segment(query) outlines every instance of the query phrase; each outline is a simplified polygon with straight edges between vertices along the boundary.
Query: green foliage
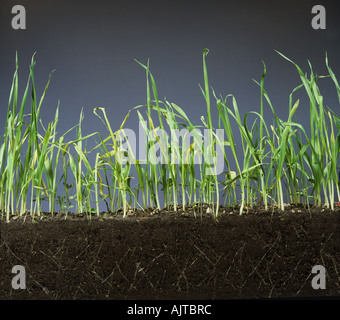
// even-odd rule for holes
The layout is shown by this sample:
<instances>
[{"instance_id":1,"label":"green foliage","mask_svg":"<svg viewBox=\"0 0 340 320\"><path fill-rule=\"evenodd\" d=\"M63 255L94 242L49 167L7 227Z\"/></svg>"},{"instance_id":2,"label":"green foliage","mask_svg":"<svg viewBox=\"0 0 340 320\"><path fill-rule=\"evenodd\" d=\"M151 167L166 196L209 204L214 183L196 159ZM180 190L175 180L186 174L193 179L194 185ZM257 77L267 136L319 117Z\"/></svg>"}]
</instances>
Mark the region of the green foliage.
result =
<instances>
[{"instance_id":1,"label":"green foliage","mask_svg":"<svg viewBox=\"0 0 340 320\"><path fill-rule=\"evenodd\" d=\"M105 139L98 132L82 136L82 123L84 116L82 111L77 125L58 137L57 126L59 115L59 104L56 109L54 120L45 128L42 123L40 113L51 75L38 103L34 75L34 54L31 61L28 78L21 102L19 103L18 57L10 91L5 130L0 142L0 210L8 221L10 214L23 215L27 213L38 216L42 215L41 202L47 199L49 211L53 214L57 205L61 212L68 213L72 207L77 212L95 213L99 216L99 204L104 201L110 213L122 209L125 217L129 209L154 207L161 209L162 199L166 207L173 205L175 211L181 202L184 209L199 202L207 202L217 217L222 191L225 204L233 206L240 204L240 214L253 205L263 203L266 209L271 205L277 205L284 211L284 202L309 204L312 199L316 205L322 205L322 195L326 206L334 209L335 198L340 199L337 169L340 144L340 117L325 104L317 83L318 79L329 77L334 84L340 101L340 86L326 56L326 65L329 74L325 77L315 75L309 61L310 76L303 72L299 66L282 54L277 52L296 68L302 84L293 89L289 97L288 117L286 121L279 118L264 86L267 71L265 63L260 82L254 81L260 87L260 111L247 112L242 118L234 95L217 96L209 84L206 60L208 49L203 50L203 66L204 86L200 88L206 103L206 115L201 118L203 124L195 125L181 107L166 100L160 101L155 80L149 69L149 62L145 65L137 61L146 71L147 92L146 103L130 110L117 131L112 129L104 108L95 108L94 113L103 122L109 133ZM128 140L123 145L121 137L127 118L135 109L146 136L155 138L147 140L144 160L137 159ZM298 108L305 108L293 96L302 88L306 91L309 101L310 133L293 118ZM202 155L210 155L216 170L217 147L221 148L226 171L222 174L208 174L210 165ZM181 143L176 137L170 141L163 133L177 131L185 132ZM218 124L214 125L211 111L214 98L218 114ZM266 105L272 112L272 123L268 124L263 117ZM93 149L88 151L88 141L94 137L100 138ZM66 134L76 128L76 138L66 142ZM224 130L226 142L214 133L215 128ZM88 155L95 152L95 163L91 164ZM25 111L30 95L31 99L30 114ZM239 134L241 145L236 145L236 134ZM202 129L209 129L208 137L202 134ZM156 162L161 155L164 162ZM243 159L238 155L238 151L243 153ZM249 123L249 118L254 118L253 123ZM287 193L284 199L284 186Z\"/></svg>"}]
</instances>

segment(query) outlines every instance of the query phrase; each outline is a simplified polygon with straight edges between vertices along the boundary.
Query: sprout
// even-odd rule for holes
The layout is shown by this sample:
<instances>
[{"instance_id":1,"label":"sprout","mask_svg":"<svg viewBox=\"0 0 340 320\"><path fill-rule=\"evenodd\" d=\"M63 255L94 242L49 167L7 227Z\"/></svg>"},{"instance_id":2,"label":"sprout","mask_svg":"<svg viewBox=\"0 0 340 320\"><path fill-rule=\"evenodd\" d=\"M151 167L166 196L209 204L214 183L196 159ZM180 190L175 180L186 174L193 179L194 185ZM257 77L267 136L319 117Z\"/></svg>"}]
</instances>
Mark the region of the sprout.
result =
<instances>
[{"instance_id":1,"label":"sprout","mask_svg":"<svg viewBox=\"0 0 340 320\"><path fill-rule=\"evenodd\" d=\"M42 213L42 201L47 200L49 211L53 214L57 205L64 214L73 206L76 212L99 215L99 203L106 203L108 213L122 209L124 218L131 206L143 208L156 207L159 211L162 203L169 208L172 204L175 212L181 202L183 209L198 202L208 203L208 212L218 217L222 191L225 203L233 206L240 205L240 215L254 205L263 203L266 210L273 204L284 210L284 202L310 204L311 198L318 207L324 204L334 211L334 205L340 197L339 186L340 174L337 167L340 145L340 117L329 108L324 106L324 100L316 81L324 77L315 75L309 62L310 78L292 60L278 53L295 67L302 83L292 90L289 99L287 121L279 118L264 87L266 72L265 64L260 82L254 81L260 87L260 110L245 113L242 117L235 97L230 94L225 97L218 97L209 85L206 58L208 50L203 51L203 66L204 86L200 88L206 103L206 114L201 116L201 124L193 124L183 108L174 103L159 99L156 83L149 67L138 62L146 71L147 93L146 103L130 110L117 130L113 130L104 108L94 107L94 113L103 123L108 131L108 136L104 138L97 132L82 136L83 111L81 111L78 124L58 138L59 103L56 109L54 120L45 127L40 117L40 112L50 80L50 76L39 101L36 93L34 73L35 60L33 55L29 71L29 75L20 105L19 101L18 60L16 56L16 66L11 87L4 134L0 139L0 210L8 221L11 214L23 215L27 213L40 217ZM294 96L299 89L305 89L309 100L310 133L294 118L298 108L304 108ZM139 159L136 154L134 130L124 128L130 113L136 109L140 124L139 133L145 135L139 138L141 152L145 158ZM340 100L340 87L326 57L326 64L329 75L335 86ZM272 110L272 123L268 124L264 118L264 109L267 105ZM218 112L218 122L214 125L212 116L213 98ZM68 142L65 135L76 128L76 137ZM29 114L25 111L28 96L31 96L31 108ZM101 139L92 148L88 148L93 137ZM217 168L221 161L226 169L222 175ZM89 158L92 152L96 156L93 164ZM204 135L200 129L203 123Z\"/></svg>"}]
</instances>

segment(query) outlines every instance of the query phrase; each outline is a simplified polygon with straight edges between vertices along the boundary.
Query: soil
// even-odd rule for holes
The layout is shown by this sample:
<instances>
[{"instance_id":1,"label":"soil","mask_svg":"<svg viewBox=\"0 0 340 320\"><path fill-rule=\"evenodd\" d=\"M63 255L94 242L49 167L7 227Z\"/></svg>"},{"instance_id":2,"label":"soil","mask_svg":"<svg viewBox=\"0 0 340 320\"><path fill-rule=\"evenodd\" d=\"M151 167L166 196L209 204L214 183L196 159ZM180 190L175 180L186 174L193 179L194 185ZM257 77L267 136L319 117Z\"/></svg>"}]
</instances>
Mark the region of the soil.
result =
<instances>
[{"instance_id":1,"label":"soil","mask_svg":"<svg viewBox=\"0 0 340 320\"><path fill-rule=\"evenodd\" d=\"M205 204L194 216L193 206L176 212L167 209L130 212L125 219L121 213L92 216L76 214L44 214L43 219L29 216L21 217L13 216L9 222L2 220L0 224L0 299L49 300L102 300L111 299L130 300L134 299L163 300L171 299L182 300L269 298L340 297L340 208L331 211L326 208L312 207L308 210L301 205L287 205L283 212L274 206L267 212L259 205L240 216L237 208L220 207L220 217L213 219ZM26 289L13 289L12 280L16 274L11 271L15 265L24 266L26 274ZM311 272L315 265L322 265L326 271L326 289L313 289L312 281L321 274Z\"/></svg>"}]
</instances>

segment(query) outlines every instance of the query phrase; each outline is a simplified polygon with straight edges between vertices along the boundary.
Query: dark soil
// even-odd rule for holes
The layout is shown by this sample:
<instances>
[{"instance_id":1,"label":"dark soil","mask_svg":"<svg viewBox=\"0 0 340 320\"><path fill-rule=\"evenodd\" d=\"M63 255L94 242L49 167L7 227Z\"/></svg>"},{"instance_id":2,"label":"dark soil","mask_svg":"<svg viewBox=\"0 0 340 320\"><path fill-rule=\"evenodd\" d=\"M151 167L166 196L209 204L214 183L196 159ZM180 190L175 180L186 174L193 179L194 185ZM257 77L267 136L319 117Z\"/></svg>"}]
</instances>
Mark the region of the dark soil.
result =
<instances>
[{"instance_id":1,"label":"dark soil","mask_svg":"<svg viewBox=\"0 0 340 320\"><path fill-rule=\"evenodd\" d=\"M240 216L236 209L220 207L220 218L214 220L205 205L195 218L192 209L173 211L134 212L124 219L120 213L89 217L85 215L53 215L45 214L42 220L37 219L32 223L31 215L24 218L13 217L9 223L2 220L0 226L0 299L159 299L212 299L329 297L340 296L340 208L332 212L324 208L311 208L310 212L302 206L286 206L284 213L274 207L267 213L260 206ZM26 271L26 289L13 289L11 284L14 276L11 269L16 265L23 265ZM322 265L326 270L326 289L312 289L312 278L318 275L311 272L314 265Z\"/></svg>"}]
</instances>

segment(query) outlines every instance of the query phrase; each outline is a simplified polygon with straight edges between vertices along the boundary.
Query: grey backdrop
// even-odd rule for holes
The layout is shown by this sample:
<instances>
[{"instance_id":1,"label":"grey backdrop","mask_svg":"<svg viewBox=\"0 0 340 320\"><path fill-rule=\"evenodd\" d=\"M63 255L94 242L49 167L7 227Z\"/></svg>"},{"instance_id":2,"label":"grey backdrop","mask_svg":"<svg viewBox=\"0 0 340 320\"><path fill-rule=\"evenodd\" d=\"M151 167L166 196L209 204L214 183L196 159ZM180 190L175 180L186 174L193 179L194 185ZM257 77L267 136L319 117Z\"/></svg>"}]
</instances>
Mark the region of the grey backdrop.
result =
<instances>
[{"instance_id":1,"label":"grey backdrop","mask_svg":"<svg viewBox=\"0 0 340 320\"><path fill-rule=\"evenodd\" d=\"M307 58L311 61L317 73L326 73L324 58L327 50L331 66L336 73L340 71L339 55L340 51L340 6L337 1L312 1L308 0L290 1L220 1L216 0L176 1L107 1L99 0L95 1L25 0L18 1L2 0L0 4L0 109L2 115L7 109L8 95L15 64L15 51L19 57L21 88L24 87L32 54L37 51L36 79L39 94L41 94L50 72L55 69L42 111L43 122L52 121L55 108L60 99L60 132L77 124L81 107L85 110L84 130L89 132L96 131L101 124L92 111L94 106L105 106L114 128L118 126L129 109L146 101L146 91L145 72L133 59L146 63L149 57L151 70L157 82L160 98L164 97L180 106L198 123L200 115L205 114L205 105L198 84L203 84L202 61L203 48L211 49L207 59L210 84L216 91L224 96L230 93L234 94L242 111L259 110L259 89L251 78L259 80L262 74L262 59L267 65L266 88L279 114L286 119L289 93L300 82L295 68L273 51L279 50L300 65L304 71L308 71ZM11 26L12 15L11 10L16 3L26 7L27 30L13 30ZM316 4L325 5L327 16L326 30L314 30L311 25L312 16L311 9ZM330 82L325 81L325 100L336 98L336 93ZM131 117L127 125L132 129L138 117ZM329 104L338 102L333 99Z\"/></svg>"},{"instance_id":2,"label":"grey backdrop","mask_svg":"<svg viewBox=\"0 0 340 320\"><path fill-rule=\"evenodd\" d=\"M149 57L151 70L156 80L160 98L164 97L182 107L196 125L200 122L199 117L205 114L205 103L198 84L203 84L202 52L205 47L210 49L207 60L210 83L216 92L224 95L234 93L243 116L246 111L259 111L259 88L251 79L260 80L263 69L262 60L267 64L267 76L265 87L271 98L278 115L284 119L288 118L288 98L291 91L300 82L295 68L276 53L274 49L279 50L300 65L304 71L308 71L307 59L311 60L314 70L319 74L326 74L325 55L327 50L330 64L335 73L340 73L340 8L339 1L312 0L256 1L181 0L161 1L124 0L120 1L58 0L0 0L0 113L0 127L4 128L10 85L15 66L15 53L18 52L20 68L21 94L26 82L32 53L37 52L35 73L38 92L40 97L51 70L55 69L41 114L45 124L52 120L59 99L60 103L59 132L63 133L78 122L80 110L84 108L85 116L83 130L85 134L97 131L107 134L100 121L93 113L93 108L97 106L105 107L113 128L118 128L128 110L135 106L146 102L146 90L145 72L133 59L146 63ZM26 30L13 30L11 26L12 15L11 10L16 3L26 7L27 23ZM310 24L314 15L310 12L315 4L322 4L326 10L326 30L314 30ZM325 103L337 111L338 105L337 94L331 81L325 80L319 84L325 97ZM297 96L301 101L297 116L301 122L308 124L309 106L301 89ZM134 112L125 126L137 130L137 116ZM213 115L216 123L217 110L213 108ZM266 105L266 110L270 116L270 109Z\"/></svg>"}]
</instances>

